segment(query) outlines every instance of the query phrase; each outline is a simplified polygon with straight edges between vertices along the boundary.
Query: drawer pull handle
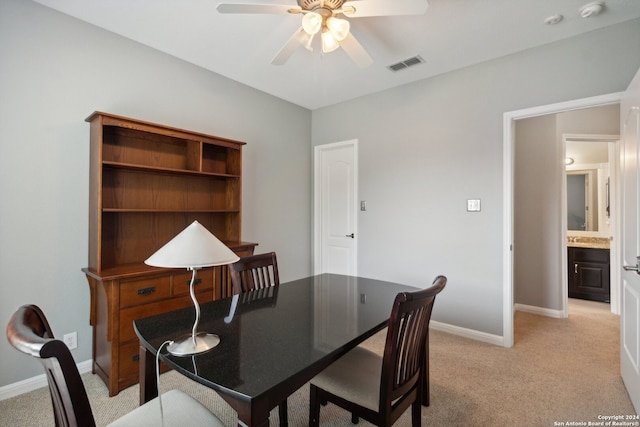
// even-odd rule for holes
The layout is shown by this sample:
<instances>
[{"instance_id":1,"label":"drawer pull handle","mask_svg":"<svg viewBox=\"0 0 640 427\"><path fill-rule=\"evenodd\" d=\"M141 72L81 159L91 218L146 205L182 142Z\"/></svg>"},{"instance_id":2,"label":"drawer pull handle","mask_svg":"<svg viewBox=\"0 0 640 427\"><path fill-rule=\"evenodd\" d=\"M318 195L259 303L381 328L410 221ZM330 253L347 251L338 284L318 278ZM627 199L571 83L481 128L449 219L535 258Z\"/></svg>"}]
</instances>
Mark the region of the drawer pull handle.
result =
<instances>
[{"instance_id":1,"label":"drawer pull handle","mask_svg":"<svg viewBox=\"0 0 640 427\"><path fill-rule=\"evenodd\" d=\"M137 294L140 295L145 295L150 294L155 292L155 287L148 287L146 288L142 288L137 290Z\"/></svg>"},{"instance_id":2,"label":"drawer pull handle","mask_svg":"<svg viewBox=\"0 0 640 427\"><path fill-rule=\"evenodd\" d=\"M194 286L200 284L202 281L202 279L200 278L196 278L194 281ZM188 285L190 285L191 281L192 280L187 280L186 283Z\"/></svg>"},{"instance_id":3,"label":"drawer pull handle","mask_svg":"<svg viewBox=\"0 0 640 427\"><path fill-rule=\"evenodd\" d=\"M131 356L132 361L136 362L139 361L140 356L138 355L140 354L135 354Z\"/></svg>"},{"instance_id":4,"label":"drawer pull handle","mask_svg":"<svg viewBox=\"0 0 640 427\"><path fill-rule=\"evenodd\" d=\"M578 265L576 262L574 265L574 273L577 274L578 272Z\"/></svg>"}]
</instances>

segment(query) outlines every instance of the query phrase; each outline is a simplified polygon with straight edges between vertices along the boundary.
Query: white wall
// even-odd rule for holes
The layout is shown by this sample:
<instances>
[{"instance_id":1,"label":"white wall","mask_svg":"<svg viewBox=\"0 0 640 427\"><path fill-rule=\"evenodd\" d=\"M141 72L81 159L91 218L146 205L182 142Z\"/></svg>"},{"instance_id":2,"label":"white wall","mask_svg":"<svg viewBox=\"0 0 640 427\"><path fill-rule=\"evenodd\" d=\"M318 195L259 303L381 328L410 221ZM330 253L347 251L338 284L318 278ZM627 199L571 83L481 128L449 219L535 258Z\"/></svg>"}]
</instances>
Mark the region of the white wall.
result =
<instances>
[{"instance_id":1,"label":"white wall","mask_svg":"<svg viewBox=\"0 0 640 427\"><path fill-rule=\"evenodd\" d=\"M72 352L78 363L91 358L88 284L80 269L87 265L89 125L83 121L94 109L244 141L243 240L259 242L257 252L275 250L278 254L282 281L305 276L311 272L311 143L311 112L301 108L31 2L22 0L1 0L0 9L0 325L4 325L18 306L34 302L43 308L58 335L78 330L78 349ZM0 387L42 373L41 366L20 354L3 339L0 343Z\"/></svg>"},{"instance_id":2,"label":"white wall","mask_svg":"<svg viewBox=\"0 0 640 427\"><path fill-rule=\"evenodd\" d=\"M505 112L624 90L640 65L640 21L635 20L610 28L527 51L337 105L313 111L313 145L358 138L360 150L359 196L368 203L366 212L359 212L359 274L426 287L437 273L448 276L449 282L434 308L434 320L495 335L502 336L503 279L502 248L503 201L503 116ZM481 213L466 213L466 199L482 199Z\"/></svg>"}]
</instances>

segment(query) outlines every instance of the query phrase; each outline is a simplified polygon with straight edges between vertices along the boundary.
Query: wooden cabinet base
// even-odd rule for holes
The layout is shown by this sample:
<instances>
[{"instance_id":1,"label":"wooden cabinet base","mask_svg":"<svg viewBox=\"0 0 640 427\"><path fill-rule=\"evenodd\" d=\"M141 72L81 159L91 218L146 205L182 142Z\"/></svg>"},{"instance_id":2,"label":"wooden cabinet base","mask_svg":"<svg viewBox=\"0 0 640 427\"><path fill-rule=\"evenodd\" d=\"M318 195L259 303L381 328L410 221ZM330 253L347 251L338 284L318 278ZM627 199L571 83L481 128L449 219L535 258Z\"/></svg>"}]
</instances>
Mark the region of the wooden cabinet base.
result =
<instances>
[{"instance_id":1,"label":"wooden cabinet base","mask_svg":"<svg viewBox=\"0 0 640 427\"><path fill-rule=\"evenodd\" d=\"M83 269L88 280L91 297L90 322L93 328L92 371L103 379L108 388L110 396L114 396L124 389L137 383L139 378L139 344L133 328L133 320L181 308L194 306L188 292L187 274L182 270L169 270L155 269L122 275L99 275L88 269ZM197 276L198 282L195 288L196 296L200 304L232 295L227 266L200 269ZM255 244L245 243L232 248L240 256L252 255Z\"/></svg>"}]
</instances>

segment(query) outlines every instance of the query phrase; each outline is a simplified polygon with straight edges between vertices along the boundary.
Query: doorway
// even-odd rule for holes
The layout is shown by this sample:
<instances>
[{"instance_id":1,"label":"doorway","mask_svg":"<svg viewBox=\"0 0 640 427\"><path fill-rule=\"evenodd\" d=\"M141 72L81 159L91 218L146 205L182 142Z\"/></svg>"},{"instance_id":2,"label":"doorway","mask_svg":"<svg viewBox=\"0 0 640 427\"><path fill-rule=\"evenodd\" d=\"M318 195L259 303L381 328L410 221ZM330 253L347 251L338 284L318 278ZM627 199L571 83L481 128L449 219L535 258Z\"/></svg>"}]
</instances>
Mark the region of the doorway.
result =
<instances>
[{"instance_id":1,"label":"doorway","mask_svg":"<svg viewBox=\"0 0 640 427\"><path fill-rule=\"evenodd\" d=\"M314 152L314 274L331 273L357 276L357 214L358 140L346 141L316 146Z\"/></svg>"},{"instance_id":2,"label":"doorway","mask_svg":"<svg viewBox=\"0 0 640 427\"><path fill-rule=\"evenodd\" d=\"M562 213L564 234L561 239L569 244L570 248L562 252L563 280L563 296L588 299L610 303L611 313L619 314L620 306L619 286L609 286L619 282L620 260L618 252L619 228L617 221L620 217L617 209L619 196L618 191L620 135L572 134L563 134L562 143L565 163L562 193ZM619 127L619 104L612 104L617 113L616 126ZM583 200L583 205L572 208L571 204L578 199ZM578 254L580 258L569 264L568 259ZM574 217L578 214L582 208L582 223ZM571 189L570 180L575 179L577 188ZM564 318L568 313L568 304L565 304L566 312Z\"/></svg>"},{"instance_id":3,"label":"doorway","mask_svg":"<svg viewBox=\"0 0 640 427\"><path fill-rule=\"evenodd\" d=\"M503 117L504 128L503 137L504 160L503 179L504 184L503 193L504 216L503 277L503 346L508 347L513 346L513 333L515 292L514 285L514 246L519 242L515 242L514 199L514 189L515 143L516 121L524 119L593 107L615 104L620 103L621 93L611 94L561 103L515 111L505 113ZM556 317L566 313L567 297L558 296L562 293L556 289L553 293L555 298L560 301L556 310L550 310L556 313ZM566 239L566 234L563 242L559 237L552 245L554 250L559 254L565 251ZM558 163L558 169L555 173L561 175L560 148L555 158ZM556 283L561 283L561 277L558 273ZM560 226L557 226L557 233L561 233ZM619 265L619 260L611 262ZM556 222L560 220L556 217Z\"/></svg>"}]
</instances>

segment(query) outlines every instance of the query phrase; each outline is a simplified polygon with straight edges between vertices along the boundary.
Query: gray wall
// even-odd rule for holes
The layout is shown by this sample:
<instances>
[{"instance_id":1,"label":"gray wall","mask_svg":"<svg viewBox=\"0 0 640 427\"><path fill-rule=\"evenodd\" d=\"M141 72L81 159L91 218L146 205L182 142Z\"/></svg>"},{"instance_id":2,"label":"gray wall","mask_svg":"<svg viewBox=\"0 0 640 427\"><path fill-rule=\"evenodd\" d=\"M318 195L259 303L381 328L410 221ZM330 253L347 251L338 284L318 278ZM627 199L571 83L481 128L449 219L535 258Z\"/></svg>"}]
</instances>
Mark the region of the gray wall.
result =
<instances>
[{"instance_id":1,"label":"gray wall","mask_svg":"<svg viewBox=\"0 0 640 427\"><path fill-rule=\"evenodd\" d=\"M562 230L562 210L561 189L563 176L561 172L562 162L562 134L583 134L616 135L620 133L619 122L619 104L571 111L520 120L515 123L514 204L514 298L516 303L562 311L562 253L567 247L558 245Z\"/></svg>"},{"instance_id":2,"label":"gray wall","mask_svg":"<svg viewBox=\"0 0 640 427\"><path fill-rule=\"evenodd\" d=\"M368 202L366 212L360 212L358 274L425 287L438 273L449 276L448 288L438 297L433 320L502 336L503 252L503 112L616 92L624 90L640 65L640 21L635 20L610 28L527 51L337 105L313 111L312 141L314 145L357 138L360 142L359 198ZM466 213L466 199L482 199L481 213Z\"/></svg>"},{"instance_id":3,"label":"gray wall","mask_svg":"<svg viewBox=\"0 0 640 427\"><path fill-rule=\"evenodd\" d=\"M35 303L43 307L57 335L78 331L78 349L72 352L77 362L91 359L91 334L89 324L89 291L86 279L80 270L87 264L89 125L83 121L94 109L248 142L244 150L243 239L260 243L257 252L277 250L282 280L307 276L311 271L311 220L310 203L311 169L311 111L275 98L118 36L63 15L30 1L2 0L0 6L0 322L3 328L13 311L23 303ZM41 366L21 355L0 339L0 387L42 373Z\"/></svg>"},{"instance_id":4,"label":"gray wall","mask_svg":"<svg viewBox=\"0 0 640 427\"><path fill-rule=\"evenodd\" d=\"M360 142L360 197L368 202L368 210L359 217L359 274L426 286L436 274L447 274L451 281L436 305L435 320L494 334L502 335L502 115L507 111L624 90L640 63L640 21L635 21L330 107L310 112L163 54L24 0L1 0L0 5L0 289L0 321L5 322L18 305L31 301L43 306L58 334L78 330L79 348L73 352L77 362L90 359L90 330L88 324L88 287L80 269L87 261L88 125L82 120L95 109L246 141L244 163L243 238L260 242L259 251L277 250L284 281L311 272L311 145L358 138ZM42 373L40 366L26 360L0 339L0 386ZM481 198L482 213L466 213L466 199Z\"/></svg>"}]
</instances>

